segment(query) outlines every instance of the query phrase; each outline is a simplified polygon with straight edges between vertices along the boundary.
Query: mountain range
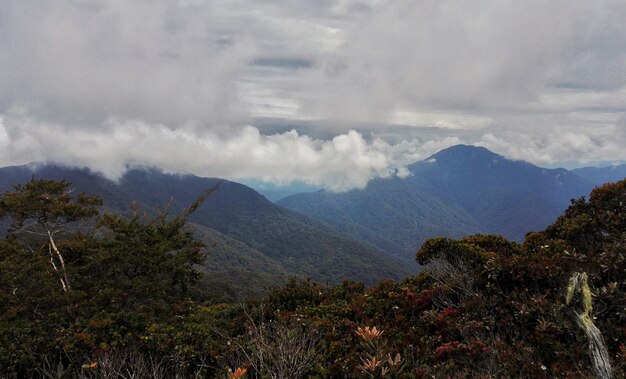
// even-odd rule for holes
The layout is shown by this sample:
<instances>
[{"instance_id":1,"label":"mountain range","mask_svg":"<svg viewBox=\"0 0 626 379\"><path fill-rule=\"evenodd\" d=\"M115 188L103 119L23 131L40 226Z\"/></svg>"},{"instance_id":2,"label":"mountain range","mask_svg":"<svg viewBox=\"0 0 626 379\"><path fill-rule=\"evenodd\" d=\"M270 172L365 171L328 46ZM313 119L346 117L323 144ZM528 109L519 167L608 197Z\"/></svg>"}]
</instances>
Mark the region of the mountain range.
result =
<instances>
[{"instance_id":1,"label":"mountain range","mask_svg":"<svg viewBox=\"0 0 626 379\"><path fill-rule=\"evenodd\" d=\"M144 211L150 214L169 206L169 212L175 214L183 210L208 188L219 182L219 189L210 195L189 220L194 233L208 246L208 256L204 271L208 273L207 280L216 285L225 286L225 292L247 291L278 283L289 276L309 277L320 282L336 283L344 279L352 279L371 283L384 278L398 278L411 272L375 247L360 242L331 228L323 223L274 204L249 187L230 181L214 178L203 178L191 175L167 174L155 169L134 169L129 171L116 183L86 169L67 168L54 165L31 165L0 168L0 193L10 189L11 185L25 182L33 177L41 179L66 179L76 191L101 196L107 211L118 213L128 212L131 203L135 203Z\"/></svg>"},{"instance_id":2,"label":"mountain range","mask_svg":"<svg viewBox=\"0 0 626 379\"><path fill-rule=\"evenodd\" d=\"M429 237L438 236L457 237L477 233L491 233L503 235L507 238L520 241L528 231L545 229L569 204L570 199L586 195L606 177L612 179L618 171L599 168L585 168L577 173L563 169L545 169L523 161L507 159L482 147L458 145L441 151L425 159L408 166L409 176L373 180L363 189L340 193L326 191L298 194L281 199L277 204L332 224L340 230L360 240L368 242L407 262L411 261L417 248Z\"/></svg>"},{"instance_id":3,"label":"mountain range","mask_svg":"<svg viewBox=\"0 0 626 379\"><path fill-rule=\"evenodd\" d=\"M619 165L613 165L605 167L586 167L574 169L573 168L572 172L582 177L595 184L599 185L610 182L614 182L619 181L626 178L626 164L621 164Z\"/></svg>"},{"instance_id":4,"label":"mountain range","mask_svg":"<svg viewBox=\"0 0 626 379\"><path fill-rule=\"evenodd\" d=\"M324 190L285 197L274 204L251 188L228 180L166 173L154 168L132 168L116 183L86 169L69 168L51 164L37 164L0 168L0 193L9 190L12 185L28 181L31 177L68 180L76 190L103 197L106 212L127 213L132 202L149 214L168 207L170 213L179 213L209 187L219 182L220 186L189 219L192 230L208 247L208 258L203 268L207 284L231 295L260 293L268 286L280 283L290 276L308 277L321 282L336 283L346 278L372 283L382 278L397 278L413 273L419 269L414 260L415 252L427 238L438 236L458 237L478 233L493 233L521 241L527 231L544 229L567 207L571 199L586 195L598 184L623 178L626 174L626 165L603 168L585 168L573 170L542 168L523 161L510 160L481 147L458 145L441 151L424 160L408 165L409 176L371 180L365 188L339 193Z\"/></svg>"}]
</instances>

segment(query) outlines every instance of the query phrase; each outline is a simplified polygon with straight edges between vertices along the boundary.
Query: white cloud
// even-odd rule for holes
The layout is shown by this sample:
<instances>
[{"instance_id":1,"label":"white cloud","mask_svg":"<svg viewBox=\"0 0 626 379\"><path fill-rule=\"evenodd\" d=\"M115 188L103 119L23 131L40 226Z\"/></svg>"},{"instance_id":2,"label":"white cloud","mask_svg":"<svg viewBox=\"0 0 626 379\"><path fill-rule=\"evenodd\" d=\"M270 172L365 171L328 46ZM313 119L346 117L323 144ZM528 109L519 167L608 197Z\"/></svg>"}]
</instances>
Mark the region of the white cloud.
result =
<instances>
[{"instance_id":1,"label":"white cloud","mask_svg":"<svg viewBox=\"0 0 626 379\"><path fill-rule=\"evenodd\" d=\"M147 0L39 1L5 0L0 15L0 112L0 162L17 163L32 160L57 160L65 164L87 165L115 177L132 164L151 164L178 171L233 178L255 178L278 183L296 180L337 189L363 186L370 178L385 176L404 165L456 143L477 143L508 156L541 164L626 160L626 3L622 0L569 0L541 1L491 0L462 3L454 0L343 0L339 1L271 0ZM310 123L307 134L328 137L321 140L294 132L264 134L252 126L258 118Z\"/></svg>"},{"instance_id":2,"label":"white cloud","mask_svg":"<svg viewBox=\"0 0 626 379\"><path fill-rule=\"evenodd\" d=\"M245 31L231 30L242 27L245 20L236 15L230 16L226 6L219 12L221 2L197 4L162 1L140 1L132 2L114 0L89 2L75 1L43 2L10 1L3 5L2 29L0 44L9 75L0 82L0 104L5 110L16 106L28 108L33 114L69 125L87 125L100 122L110 117L134 118L152 122L164 122L174 125L194 120L216 127L246 118L246 108L239 102L236 90L236 79L256 53L256 47Z\"/></svg>"},{"instance_id":3,"label":"white cloud","mask_svg":"<svg viewBox=\"0 0 626 379\"><path fill-rule=\"evenodd\" d=\"M364 187L370 179L377 177L388 177L396 174L396 169L421 155L415 141L392 145L377 139L369 143L360 133L353 130L336 136L330 140L321 140L298 134L295 130L279 134L263 135L255 128L251 126L240 128L232 135L222 136L216 133L205 133L201 138L191 129L180 128L173 130L162 124L148 124L142 121L114 120L106 121L101 128L93 130L72 129L68 130L61 125L41 122L22 114L8 114L2 116L3 122L0 126L0 144L10 145L11 149L0 155L0 165L20 164L32 161L49 160L72 166L89 167L112 179L120 178L129 167L141 165L157 166L171 172L188 172L203 176L214 176L232 179L244 179L255 178L268 182L283 184L298 181L339 191ZM404 175L406 171L400 170L399 174Z\"/></svg>"},{"instance_id":4,"label":"white cloud","mask_svg":"<svg viewBox=\"0 0 626 379\"><path fill-rule=\"evenodd\" d=\"M590 128L586 130L577 130L573 128L567 132L557 129L550 130L535 134L522 133L515 131L508 131L504 134L498 135L488 132L473 142L511 158L525 160L541 165L550 165L560 162L577 162L582 165L594 162L607 162L625 159L624 150L626 143L626 129L622 126L600 128Z\"/></svg>"},{"instance_id":5,"label":"white cloud","mask_svg":"<svg viewBox=\"0 0 626 379\"><path fill-rule=\"evenodd\" d=\"M1 116L0 119L0 160L4 161L8 160L8 154L10 147L11 140L4 126L4 120Z\"/></svg>"},{"instance_id":6,"label":"white cloud","mask_svg":"<svg viewBox=\"0 0 626 379\"><path fill-rule=\"evenodd\" d=\"M319 94L310 100L310 108L322 114L330 113L342 118L346 114L336 96L350 95L350 101L371 107L354 107L357 115L371 116L371 109L389 112L400 106L420 109L478 109L489 111L514 108L527 109L547 87L555 84L620 89L626 84L624 47L626 43L626 5L620 1L560 1L544 2L488 1L461 3L454 1L420 1L400 0L382 3L364 17L346 26L346 41L341 52L323 57L321 65L327 70L318 72ZM596 72L594 68L602 67L606 70Z\"/></svg>"}]
</instances>

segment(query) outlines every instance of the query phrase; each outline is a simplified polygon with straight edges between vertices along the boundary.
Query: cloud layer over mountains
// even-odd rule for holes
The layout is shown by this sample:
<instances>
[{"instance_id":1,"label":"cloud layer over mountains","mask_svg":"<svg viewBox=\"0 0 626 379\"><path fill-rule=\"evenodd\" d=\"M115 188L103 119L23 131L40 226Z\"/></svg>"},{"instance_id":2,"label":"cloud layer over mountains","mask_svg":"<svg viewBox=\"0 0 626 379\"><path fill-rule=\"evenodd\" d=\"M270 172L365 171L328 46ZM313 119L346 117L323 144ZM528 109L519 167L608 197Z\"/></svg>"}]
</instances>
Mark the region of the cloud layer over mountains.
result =
<instances>
[{"instance_id":1,"label":"cloud layer over mountains","mask_svg":"<svg viewBox=\"0 0 626 379\"><path fill-rule=\"evenodd\" d=\"M281 183L297 180L338 190L363 186L369 178L397 174L396 168L458 142L480 144L508 156L542 164L626 160L626 3L621 0L491 1L486 2L345 0L338 1L166 0L137 1L105 0L20 1L6 0L0 15L0 165L47 159L74 165L87 165L110 176L119 176L127 165L146 164L208 176L261 179ZM264 129L269 119L285 126L277 132ZM308 124L307 135L293 130L303 123Z\"/></svg>"}]
</instances>

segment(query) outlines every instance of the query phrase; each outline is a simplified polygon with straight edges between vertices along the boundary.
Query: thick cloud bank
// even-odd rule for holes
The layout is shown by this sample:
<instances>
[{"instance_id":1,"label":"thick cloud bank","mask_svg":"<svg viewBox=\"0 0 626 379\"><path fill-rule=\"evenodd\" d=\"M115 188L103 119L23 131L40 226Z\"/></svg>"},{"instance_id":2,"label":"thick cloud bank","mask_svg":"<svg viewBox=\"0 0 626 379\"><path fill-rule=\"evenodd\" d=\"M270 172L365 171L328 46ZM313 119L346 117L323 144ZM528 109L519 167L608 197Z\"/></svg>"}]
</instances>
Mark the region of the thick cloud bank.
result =
<instances>
[{"instance_id":1,"label":"thick cloud bank","mask_svg":"<svg viewBox=\"0 0 626 379\"><path fill-rule=\"evenodd\" d=\"M424 156L416 141L391 145L379 138L368 143L361 134L353 130L336 136L330 140L320 140L297 134L296 130L274 135L261 135L259 130L251 126L241 128L233 135L221 136L214 133L205 133L201 138L190 129L181 128L173 130L163 125L150 124L140 121L108 121L98 130L65 129L62 125L42 123L22 115L0 116L0 166L24 162L48 160L72 166L89 167L114 180L120 177L130 166L157 166L171 172L188 172L203 176L216 176L234 179L257 178L263 181L282 184L298 181L339 191L365 186L371 178L405 174L401 166L409 162L403 160ZM454 140L443 143L458 142Z\"/></svg>"},{"instance_id":2,"label":"thick cloud bank","mask_svg":"<svg viewBox=\"0 0 626 379\"><path fill-rule=\"evenodd\" d=\"M232 178L255 178L278 183L298 180L339 190L362 186L371 178L395 174L403 165L456 142L480 144L508 156L541 164L626 160L626 3L622 0L565 0L543 1L491 0L464 3L454 0L349 0L327 1L291 0L58 0L4 0L0 14L0 148L0 164L39 160L56 160L66 164L87 165L115 178L127 165L148 164L179 171ZM306 123L308 129L288 132L290 124ZM286 127L264 129L271 119Z\"/></svg>"}]
</instances>

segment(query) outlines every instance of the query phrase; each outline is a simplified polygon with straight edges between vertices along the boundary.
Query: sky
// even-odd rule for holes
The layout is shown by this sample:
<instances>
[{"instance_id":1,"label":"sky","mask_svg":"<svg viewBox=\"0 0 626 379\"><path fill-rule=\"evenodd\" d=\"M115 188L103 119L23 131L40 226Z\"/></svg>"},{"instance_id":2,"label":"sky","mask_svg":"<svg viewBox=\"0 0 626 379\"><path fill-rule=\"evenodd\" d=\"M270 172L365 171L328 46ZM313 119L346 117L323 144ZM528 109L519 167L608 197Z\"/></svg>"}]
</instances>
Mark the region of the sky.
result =
<instances>
[{"instance_id":1,"label":"sky","mask_svg":"<svg viewBox=\"0 0 626 379\"><path fill-rule=\"evenodd\" d=\"M513 159L523 159L542 166L582 166L626 160L626 0L483 0L479 1L429 0L133 0L0 0L0 166L45 161L90 168L116 180L132 166L154 166L173 172L286 185L296 182L337 191L361 188L372 178L407 175L404 165L425 158L443 148L461 143L480 145Z\"/></svg>"}]
</instances>

